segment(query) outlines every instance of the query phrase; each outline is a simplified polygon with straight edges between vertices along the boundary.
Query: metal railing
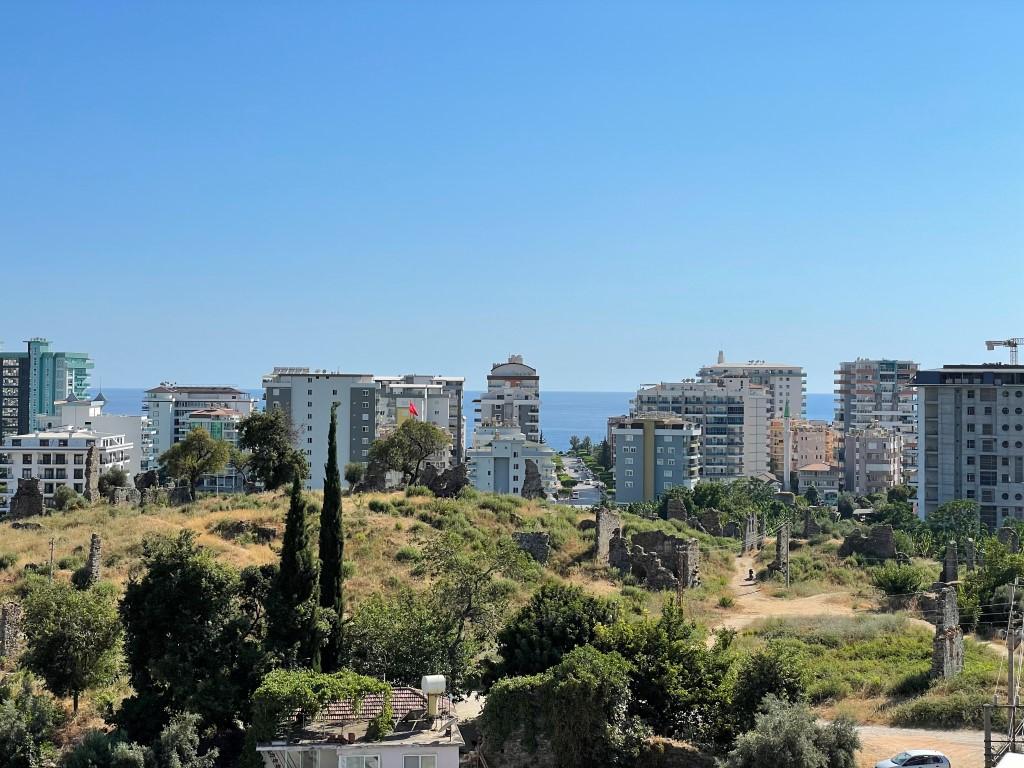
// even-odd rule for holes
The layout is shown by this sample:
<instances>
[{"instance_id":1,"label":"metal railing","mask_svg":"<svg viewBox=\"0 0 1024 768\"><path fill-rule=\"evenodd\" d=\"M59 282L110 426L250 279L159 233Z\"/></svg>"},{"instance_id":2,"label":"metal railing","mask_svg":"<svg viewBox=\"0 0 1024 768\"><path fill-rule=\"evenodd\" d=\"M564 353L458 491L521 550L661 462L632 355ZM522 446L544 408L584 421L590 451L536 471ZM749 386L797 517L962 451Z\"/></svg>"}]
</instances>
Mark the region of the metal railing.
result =
<instances>
[{"instance_id":1,"label":"metal railing","mask_svg":"<svg viewBox=\"0 0 1024 768\"><path fill-rule=\"evenodd\" d=\"M1024 718L1018 715L1017 706L1006 704L987 704L983 706L984 729L985 733L984 742L984 752L985 768L994 768L1001 758L1008 753L1018 753L1024 746ZM1007 714L1007 724L1005 732L993 733L992 722L993 710L1005 710Z\"/></svg>"}]
</instances>

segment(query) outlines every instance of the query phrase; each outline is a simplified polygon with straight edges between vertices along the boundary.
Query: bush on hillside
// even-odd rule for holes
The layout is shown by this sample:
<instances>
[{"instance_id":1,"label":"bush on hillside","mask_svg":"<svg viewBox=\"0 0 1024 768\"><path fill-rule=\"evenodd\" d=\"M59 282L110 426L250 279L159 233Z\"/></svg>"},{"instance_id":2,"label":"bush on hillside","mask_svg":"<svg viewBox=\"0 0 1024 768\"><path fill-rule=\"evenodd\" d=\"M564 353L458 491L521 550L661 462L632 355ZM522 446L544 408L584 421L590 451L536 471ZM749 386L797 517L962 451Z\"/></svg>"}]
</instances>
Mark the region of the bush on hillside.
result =
<instances>
[{"instance_id":1,"label":"bush on hillside","mask_svg":"<svg viewBox=\"0 0 1024 768\"><path fill-rule=\"evenodd\" d=\"M920 570L914 566L890 562L875 569L872 574L872 584L889 596L900 595L906 595L917 592L921 587L924 577Z\"/></svg>"}]
</instances>

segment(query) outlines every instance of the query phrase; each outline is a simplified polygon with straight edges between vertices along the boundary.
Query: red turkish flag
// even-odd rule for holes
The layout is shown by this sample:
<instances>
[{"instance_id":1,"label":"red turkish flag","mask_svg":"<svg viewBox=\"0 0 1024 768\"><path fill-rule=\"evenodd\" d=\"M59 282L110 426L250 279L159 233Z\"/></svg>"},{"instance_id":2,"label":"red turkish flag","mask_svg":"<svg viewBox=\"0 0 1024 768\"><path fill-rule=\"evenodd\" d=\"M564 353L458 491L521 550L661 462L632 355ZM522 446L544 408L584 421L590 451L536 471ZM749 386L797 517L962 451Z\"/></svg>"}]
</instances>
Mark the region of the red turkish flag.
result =
<instances>
[{"instance_id":1,"label":"red turkish flag","mask_svg":"<svg viewBox=\"0 0 1024 768\"><path fill-rule=\"evenodd\" d=\"M408 405L409 414L415 417L419 415L414 403L411 400Z\"/></svg>"}]
</instances>

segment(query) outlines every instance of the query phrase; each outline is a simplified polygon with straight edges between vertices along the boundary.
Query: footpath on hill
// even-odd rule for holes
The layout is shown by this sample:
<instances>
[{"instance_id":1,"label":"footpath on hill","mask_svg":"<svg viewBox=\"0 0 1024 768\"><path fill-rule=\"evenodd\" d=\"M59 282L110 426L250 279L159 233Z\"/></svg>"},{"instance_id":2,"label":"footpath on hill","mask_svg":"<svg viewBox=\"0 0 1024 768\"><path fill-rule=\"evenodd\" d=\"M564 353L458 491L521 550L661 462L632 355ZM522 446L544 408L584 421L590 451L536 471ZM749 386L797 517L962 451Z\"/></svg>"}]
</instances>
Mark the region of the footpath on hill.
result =
<instances>
[{"instance_id":1,"label":"footpath on hill","mask_svg":"<svg viewBox=\"0 0 1024 768\"><path fill-rule=\"evenodd\" d=\"M774 617L847 616L860 612L853 608L854 598L849 592L839 591L800 598L774 598L763 591L757 582L747 580L749 569L755 568L755 558L749 554L736 558L735 571L730 584L735 602L732 610L716 627L741 630L760 619ZM983 768L984 735L982 731L970 730L938 730L866 725L858 728L863 746L858 756L858 768L871 768L877 763L906 749L921 748L937 749L949 757L953 768ZM931 624L921 619L909 620L932 629Z\"/></svg>"}]
</instances>

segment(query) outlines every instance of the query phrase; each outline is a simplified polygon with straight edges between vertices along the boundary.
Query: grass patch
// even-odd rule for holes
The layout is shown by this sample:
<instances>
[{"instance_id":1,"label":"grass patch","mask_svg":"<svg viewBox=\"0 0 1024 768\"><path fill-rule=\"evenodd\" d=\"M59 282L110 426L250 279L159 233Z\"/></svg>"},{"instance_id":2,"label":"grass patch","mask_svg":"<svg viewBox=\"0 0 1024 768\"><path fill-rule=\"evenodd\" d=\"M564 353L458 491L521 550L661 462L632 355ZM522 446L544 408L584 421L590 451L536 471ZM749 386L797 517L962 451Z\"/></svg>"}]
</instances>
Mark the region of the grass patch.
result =
<instances>
[{"instance_id":1,"label":"grass patch","mask_svg":"<svg viewBox=\"0 0 1024 768\"><path fill-rule=\"evenodd\" d=\"M882 719L895 725L919 727L980 727L983 704L991 700L991 692L999 670L999 659L984 647L971 640L965 641L965 667L962 674L951 680L931 680L932 632L898 615L862 615L847 617L824 617L769 619L751 628L746 634L757 642L770 642L789 652L804 670L808 696L812 704L821 705L852 699L884 698L878 713Z\"/></svg>"}]
</instances>

